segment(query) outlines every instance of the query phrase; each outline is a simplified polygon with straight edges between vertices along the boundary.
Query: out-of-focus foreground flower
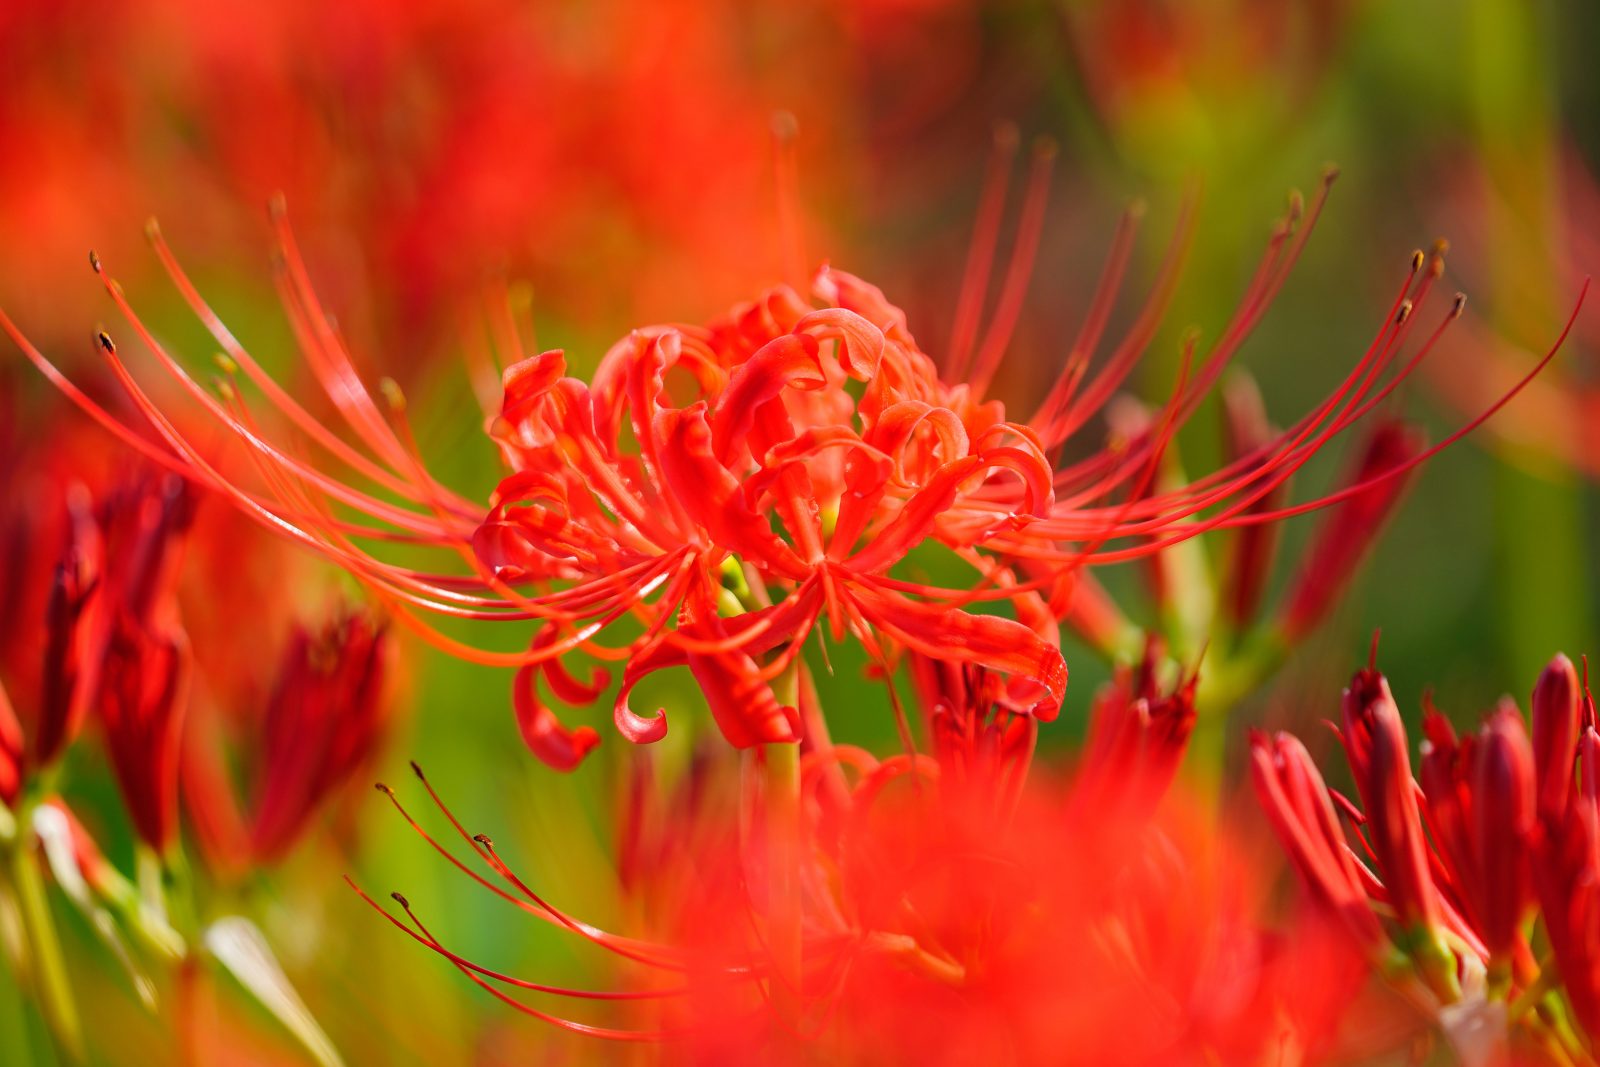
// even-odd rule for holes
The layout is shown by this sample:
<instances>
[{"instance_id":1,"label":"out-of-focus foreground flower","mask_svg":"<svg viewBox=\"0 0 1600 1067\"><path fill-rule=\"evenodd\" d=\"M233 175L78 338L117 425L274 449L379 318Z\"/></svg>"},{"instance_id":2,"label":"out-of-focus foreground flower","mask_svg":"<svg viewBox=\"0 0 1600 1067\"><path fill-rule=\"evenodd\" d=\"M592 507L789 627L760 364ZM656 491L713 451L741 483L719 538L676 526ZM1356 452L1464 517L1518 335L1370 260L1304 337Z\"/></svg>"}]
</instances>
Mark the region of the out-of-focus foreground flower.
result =
<instances>
[{"instance_id":1,"label":"out-of-focus foreground flower","mask_svg":"<svg viewBox=\"0 0 1600 1067\"><path fill-rule=\"evenodd\" d=\"M805 1062L818 1049L842 1062L1299 1063L1325 1048L1360 971L1358 955L1318 919L1285 938L1263 936L1251 918L1261 888L1249 855L1214 830L1181 788L1168 796L1194 720L1194 678L1161 678L1156 657L1121 675L1097 700L1085 762L1069 779L1030 770L1036 723L1004 705L1004 682L985 670L917 657L919 719L932 741L932 753L879 759L849 745L815 750L801 764L798 836L776 848L749 839L782 831L759 814L772 801L755 778L736 785L713 760L698 764L675 793L663 793L646 778L632 786L619 833L621 869L649 929L644 939L598 930L561 910L513 870L485 835L471 835L445 810L471 853L464 860L413 822L428 840L480 884L529 914L613 954L626 988L617 992L570 990L514 977L454 953L426 924L431 905L396 894L392 922L504 1001L551 1024L606 1039L664 1041L684 1047L700 1062ZM789 871L764 858L789 855Z\"/></svg>"}]
</instances>

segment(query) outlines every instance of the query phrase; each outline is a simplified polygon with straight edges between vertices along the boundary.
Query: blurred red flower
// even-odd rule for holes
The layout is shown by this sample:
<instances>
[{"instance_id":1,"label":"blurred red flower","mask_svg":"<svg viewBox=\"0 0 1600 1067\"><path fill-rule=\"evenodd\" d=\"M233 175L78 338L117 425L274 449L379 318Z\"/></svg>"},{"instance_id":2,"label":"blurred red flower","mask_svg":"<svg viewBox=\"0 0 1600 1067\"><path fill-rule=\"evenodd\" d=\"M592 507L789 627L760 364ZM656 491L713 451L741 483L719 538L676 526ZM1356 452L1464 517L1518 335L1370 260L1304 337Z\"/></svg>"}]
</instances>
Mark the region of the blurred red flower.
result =
<instances>
[{"instance_id":1,"label":"blurred red flower","mask_svg":"<svg viewBox=\"0 0 1600 1067\"><path fill-rule=\"evenodd\" d=\"M606 1038L678 1041L702 1062L803 1062L819 1048L839 1062L1042 1062L1155 1064L1241 1062L1289 1048L1303 1054L1324 1044L1360 973L1357 954L1309 926L1293 938L1269 937L1252 922L1261 886L1249 856L1170 782L1193 715L1191 680L1169 689L1152 661L1117 682L1097 704L1095 750L1110 759L1064 779L1030 767L1032 720L996 702L1005 687L984 671L919 660L920 708L935 740L934 755L900 755L881 760L851 746L817 749L804 758L801 782L803 825L799 858L801 970L792 976L774 946L783 920L769 896L774 872L758 796L731 784L718 761L696 762L676 790L659 790L648 774L631 786L622 830L627 888L653 934L648 942L601 932L560 911L512 872L487 838L461 832L487 875L456 859L475 879L528 912L612 951L630 982L624 992L576 991L515 979L451 953L404 897L391 921L513 1006L564 1028ZM543 996L613 1002L605 1024L577 1023Z\"/></svg>"}]
</instances>

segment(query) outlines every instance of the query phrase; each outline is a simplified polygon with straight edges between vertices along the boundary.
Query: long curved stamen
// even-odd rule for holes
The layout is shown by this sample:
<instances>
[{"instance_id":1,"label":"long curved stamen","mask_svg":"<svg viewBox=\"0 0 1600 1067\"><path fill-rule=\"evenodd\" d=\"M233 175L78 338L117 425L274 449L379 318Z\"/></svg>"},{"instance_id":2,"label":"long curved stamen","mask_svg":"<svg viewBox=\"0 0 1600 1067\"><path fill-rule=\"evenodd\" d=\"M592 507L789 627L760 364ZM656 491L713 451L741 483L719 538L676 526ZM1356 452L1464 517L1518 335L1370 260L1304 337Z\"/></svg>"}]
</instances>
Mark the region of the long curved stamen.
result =
<instances>
[{"instance_id":1,"label":"long curved stamen","mask_svg":"<svg viewBox=\"0 0 1600 1067\"><path fill-rule=\"evenodd\" d=\"M958 382L966 377L973 347L976 341L1004 210L1010 168L1020 141L1019 133L1013 124L1000 124L996 129L984 179L962 282L945 368L946 381Z\"/></svg>"},{"instance_id":2,"label":"long curved stamen","mask_svg":"<svg viewBox=\"0 0 1600 1067\"><path fill-rule=\"evenodd\" d=\"M147 236L161 265L191 311L223 349L224 353L240 367L274 407L285 415L293 425L338 459L385 488L409 498L415 491L415 484L382 467L352 447L313 416L267 373L224 324L199 293L167 243L154 219L147 225ZM476 519L477 511L467 500L451 495L451 507L457 518ZM438 490L437 482L429 487Z\"/></svg>"},{"instance_id":3,"label":"long curved stamen","mask_svg":"<svg viewBox=\"0 0 1600 1067\"><path fill-rule=\"evenodd\" d=\"M1057 151L1053 142L1040 141L1035 147L1011 259L995 311L980 347L969 380L975 396L986 392L1011 340L1024 303L1042 232L1050 179Z\"/></svg>"}]
</instances>

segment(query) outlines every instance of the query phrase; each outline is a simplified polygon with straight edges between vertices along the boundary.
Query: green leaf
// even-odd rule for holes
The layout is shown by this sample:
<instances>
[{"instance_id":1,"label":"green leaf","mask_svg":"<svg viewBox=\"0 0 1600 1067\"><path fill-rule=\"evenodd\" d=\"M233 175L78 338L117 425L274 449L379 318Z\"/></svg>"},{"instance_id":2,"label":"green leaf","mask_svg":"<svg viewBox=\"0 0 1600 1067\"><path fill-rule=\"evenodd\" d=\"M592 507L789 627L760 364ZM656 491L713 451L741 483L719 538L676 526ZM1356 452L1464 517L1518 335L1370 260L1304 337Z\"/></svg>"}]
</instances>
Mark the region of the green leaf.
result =
<instances>
[{"instance_id":1,"label":"green leaf","mask_svg":"<svg viewBox=\"0 0 1600 1067\"><path fill-rule=\"evenodd\" d=\"M317 1062L325 1067L342 1067L343 1061L284 973L263 934L250 920L236 916L226 916L213 922L203 934L206 950L265 1008L290 1030Z\"/></svg>"}]
</instances>

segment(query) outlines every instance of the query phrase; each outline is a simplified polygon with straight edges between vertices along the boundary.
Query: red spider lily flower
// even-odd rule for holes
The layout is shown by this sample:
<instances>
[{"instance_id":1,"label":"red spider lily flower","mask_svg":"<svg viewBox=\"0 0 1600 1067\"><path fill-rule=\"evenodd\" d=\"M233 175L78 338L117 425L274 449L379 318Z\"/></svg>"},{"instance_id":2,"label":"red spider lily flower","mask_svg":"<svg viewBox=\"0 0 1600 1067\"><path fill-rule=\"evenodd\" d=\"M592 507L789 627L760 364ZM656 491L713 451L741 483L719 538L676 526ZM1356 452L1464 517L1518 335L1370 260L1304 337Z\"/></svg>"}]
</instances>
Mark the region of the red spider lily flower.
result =
<instances>
[{"instance_id":1,"label":"red spider lily flower","mask_svg":"<svg viewBox=\"0 0 1600 1067\"><path fill-rule=\"evenodd\" d=\"M44 641L37 704L25 733L8 696L0 720L10 720L10 729L0 722L0 747L9 748L13 738L17 746L9 774L0 772L0 799L13 803L25 777L49 770L77 734L99 688L100 668L106 636L103 612L98 610L102 547L100 532L80 486L68 495L68 541L50 584L44 622ZM16 611L29 602L19 593Z\"/></svg>"},{"instance_id":2,"label":"red spider lily flower","mask_svg":"<svg viewBox=\"0 0 1600 1067\"><path fill-rule=\"evenodd\" d=\"M296 625L278 662L271 692L255 721L260 733L244 742L251 774L249 807L242 813L232 785L218 759L222 741L217 716L196 716L184 751L182 775L187 811L214 867L233 872L275 862L300 840L319 808L369 761L382 738L389 708L383 694L392 647L386 628L366 613L341 609L315 631Z\"/></svg>"},{"instance_id":3,"label":"red spider lily flower","mask_svg":"<svg viewBox=\"0 0 1600 1067\"><path fill-rule=\"evenodd\" d=\"M911 676L924 714L933 755L941 771L941 788L991 798L1010 810L1025 782L1037 741L1038 725L1026 708L1007 703L1005 688L998 677L979 668L921 655L910 658Z\"/></svg>"},{"instance_id":4,"label":"red spider lily flower","mask_svg":"<svg viewBox=\"0 0 1600 1067\"><path fill-rule=\"evenodd\" d=\"M160 632L143 629L122 616L116 623L106 649L100 705L107 745L128 812L141 839L157 851L164 852L176 839L178 764L182 716L187 697L189 650L181 631Z\"/></svg>"},{"instance_id":5,"label":"red spider lily flower","mask_svg":"<svg viewBox=\"0 0 1600 1067\"><path fill-rule=\"evenodd\" d=\"M1421 779L1422 789L1437 851L1464 915L1481 935L1493 965L1508 967L1521 943L1520 927L1532 899L1528 855L1534 843L1535 815L1534 765L1526 728L1516 704L1507 697L1477 733L1459 742L1447 719L1431 706L1426 714Z\"/></svg>"},{"instance_id":6,"label":"red spider lily flower","mask_svg":"<svg viewBox=\"0 0 1600 1067\"><path fill-rule=\"evenodd\" d=\"M1313 938L1269 940L1248 921L1245 905L1253 897L1251 867L1224 837L1178 814L1183 803L1080 819L1073 785L1041 774L1019 787L1032 718L983 699L1004 697L1004 685L979 671L922 661L913 674L938 703L921 711L936 733L939 757L900 755L881 761L854 747L817 748L804 757L800 784L805 827L799 855L804 965L792 983L772 954L772 919L731 805L712 802L729 782L719 761L696 762L676 793L629 787L630 888L651 928L651 939L626 938L576 920L522 880L484 835L472 836L441 803L441 811L474 854L464 860L426 833L385 786L381 788L427 841L478 882L521 909L613 954L630 983L621 991L572 990L507 975L452 951L402 895L389 921L514 1008L564 1029L605 1039L678 1041L693 1059L800 1063L820 1048L842 1062L968 1062L984 1050L1004 1049L1021 1062L1053 1062L1067 1049L1091 1063L1250 1062L1286 1040L1316 1048L1348 995L1346 951ZM1283 980L1314 955L1330 968L1314 983ZM553 996L589 1005L581 1022L551 1007ZM835 769L848 775L842 795L825 787Z\"/></svg>"},{"instance_id":7,"label":"red spider lily flower","mask_svg":"<svg viewBox=\"0 0 1600 1067\"><path fill-rule=\"evenodd\" d=\"M0 14L6 93L0 104L0 135L35 165L0 177L0 229L37 253L31 266L0 265L9 285L39 285L41 270L57 275L91 240L146 210L184 210L217 251L241 232L236 208L284 190L323 233L354 321L376 321L384 343L405 343L414 361L429 335L446 332L465 295L489 272L510 263L563 305L591 315L629 316L694 299L713 307L737 294L751 270L769 263L771 213L763 179L769 160L766 127L775 99L803 114L830 115L860 68L882 68L882 43L865 59L825 7L801 16L785 6L761 5L733 19L719 2L691 2L667 12L641 0L613 0L593 9L530 8L503 0L366 0L344 8L293 0L221 18L203 2L172 0L156 12L124 0L98 0L91 9L19 2ZM638 267L629 287L587 285L600 276L558 249L589 248L588 265L624 256ZM786 33L829 34L831 49L766 49L776 19ZM583 101L549 122L527 123L528 100ZM660 166L662 158L716 158L716 173L691 176ZM850 154L818 152L819 178ZM77 321L39 301L64 330Z\"/></svg>"},{"instance_id":8,"label":"red spider lily flower","mask_svg":"<svg viewBox=\"0 0 1600 1067\"><path fill-rule=\"evenodd\" d=\"M69 543L55 570L46 613L46 642L40 712L31 762L40 767L50 766L79 731L99 683L101 645L105 640L103 611L91 614L106 564L101 535L82 492L68 496Z\"/></svg>"},{"instance_id":9,"label":"red spider lily flower","mask_svg":"<svg viewBox=\"0 0 1600 1067\"><path fill-rule=\"evenodd\" d=\"M1091 374L1135 234L1131 215L1119 233L1105 277L1061 376L1031 416L1017 420L986 393L1009 343L1038 228L1049 161L1039 157L1024 206L1025 228L990 325L976 329L995 233L987 214L974 241L970 293L958 309L956 339L941 362L921 350L902 312L865 281L826 267L814 277L812 298L782 286L710 325L639 329L610 349L589 383L569 376L560 351L514 359L503 376L503 401L489 428L511 469L485 510L449 491L425 470L394 388L381 405L362 383L343 338L322 308L281 214L277 216L286 304L308 362L363 449L332 433L271 378L205 305L156 231L157 256L223 349L231 378L220 401L207 392L147 329L115 282L100 272L109 294L145 346L203 412L227 428L261 475L254 489L204 455L135 378L107 337L101 353L162 446L125 428L66 379L4 319L0 321L34 363L73 399L134 447L230 500L258 521L347 568L405 625L447 650L491 664L541 668L576 650L625 663L613 719L630 741L659 740L668 721L632 711L627 696L645 675L686 665L703 688L722 732L735 746L794 741L801 732L797 707L779 700L770 684L799 657L806 637L822 623L836 641L849 634L882 663L902 648L1000 671L1038 718L1058 709L1067 675L1043 603L1066 603L1083 567L1154 556L1207 530L1255 525L1335 502L1366 500L1495 411L1509 396L1434 447L1399 458L1323 499L1266 511L1256 507L1324 445L1383 401L1436 345L1459 300L1403 364L1399 359L1444 263L1418 253L1371 347L1325 404L1249 455L1185 486L1149 492L1169 440L1215 383L1283 283L1324 203L1297 204L1277 231L1235 317L1138 435L1058 468L1060 452L1108 403L1137 364L1176 282L1188 223L1175 241L1154 292L1128 333ZM478 651L430 628L418 609L466 619L537 622L529 649L517 654ZM335 477L275 438L245 400L246 378L315 447L372 482L381 495ZM892 572L925 545L943 545L980 575L955 589L901 579ZM426 573L386 561L374 546L393 540L447 549L471 573ZM561 765L571 765L587 744L529 704L524 730ZM642 632L621 648L596 642L627 615ZM990 601L1008 602L1033 625L970 609Z\"/></svg>"}]
</instances>

